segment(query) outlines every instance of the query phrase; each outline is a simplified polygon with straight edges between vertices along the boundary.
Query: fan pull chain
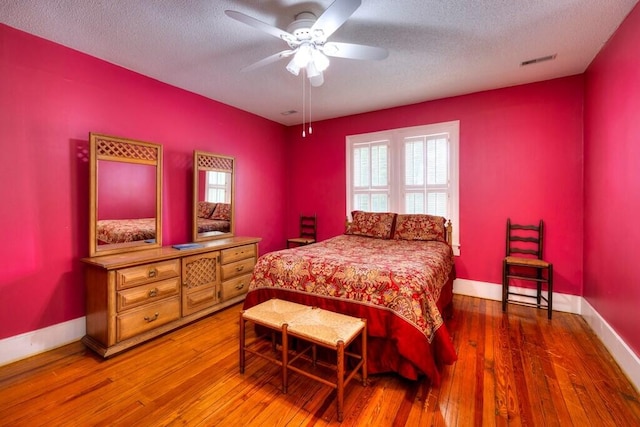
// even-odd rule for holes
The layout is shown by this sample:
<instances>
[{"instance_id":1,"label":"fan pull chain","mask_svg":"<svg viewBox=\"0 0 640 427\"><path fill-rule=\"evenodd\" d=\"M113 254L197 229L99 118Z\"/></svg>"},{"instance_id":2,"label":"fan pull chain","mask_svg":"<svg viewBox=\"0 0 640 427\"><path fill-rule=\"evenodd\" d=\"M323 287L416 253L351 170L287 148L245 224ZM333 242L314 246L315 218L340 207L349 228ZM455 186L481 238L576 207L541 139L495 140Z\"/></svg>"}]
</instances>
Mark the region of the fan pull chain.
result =
<instances>
[{"instance_id":1,"label":"fan pull chain","mask_svg":"<svg viewBox=\"0 0 640 427\"><path fill-rule=\"evenodd\" d=\"M306 107L305 92L305 71L307 71L303 69L302 72L302 102L303 106L302 117L302 137L304 138L306 137L305 126Z\"/></svg>"},{"instance_id":2,"label":"fan pull chain","mask_svg":"<svg viewBox=\"0 0 640 427\"><path fill-rule=\"evenodd\" d=\"M310 83L309 84L309 97L308 95L309 104L308 111L309 109L308 131L309 135L311 135L313 131L311 123L311 102L312 104L311 97L312 89Z\"/></svg>"}]
</instances>

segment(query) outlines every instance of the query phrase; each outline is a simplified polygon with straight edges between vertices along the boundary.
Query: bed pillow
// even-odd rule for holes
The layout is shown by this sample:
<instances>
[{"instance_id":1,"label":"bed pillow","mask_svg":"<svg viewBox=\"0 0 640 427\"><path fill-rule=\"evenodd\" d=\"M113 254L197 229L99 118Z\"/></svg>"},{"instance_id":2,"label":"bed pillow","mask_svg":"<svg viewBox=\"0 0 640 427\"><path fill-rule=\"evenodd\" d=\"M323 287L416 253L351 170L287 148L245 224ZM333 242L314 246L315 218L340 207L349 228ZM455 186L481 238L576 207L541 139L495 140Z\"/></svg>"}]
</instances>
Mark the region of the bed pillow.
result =
<instances>
[{"instance_id":1,"label":"bed pillow","mask_svg":"<svg viewBox=\"0 0 640 427\"><path fill-rule=\"evenodd\" d=\"M437 241L446 242L445 219L444 217L421 214L397 214L395 229L393 238L400 240L412 240Z\"/></svg>"},{"instance_id":2,"label":"bed pillow","mask_svg":"<svg viewBox=\"0 0 640 427\"><path fill-rule=\"evenodd\" d=\"M212 203L204 201L198 201L197 210L197 216L200 218L209 218L212 214L214 211L216 207L216 203Z\"/></svg>"},{"instance_id":3,"label":"bed pillow","mask_svg":"<svg viewBox=\"0 0 640 427\"><path fill-rule=\"evenodd\" d=\"M212 215L211 214L211 219L218 220L231 221L231 204L227 203L218 203Z\"/></svg>"},{"instance_id":4,"label":"bed pillow","mask_svg":"<svg viewBox=\"0 0 640 427\"><path fill-rule=\"evenodd\" d=\"M347 231L347 234L351 234L386 239L390 239L392 234L392 229L396 213L381 213L375 212L353 211L351 224Z\"/></svg>"}]
</instances>

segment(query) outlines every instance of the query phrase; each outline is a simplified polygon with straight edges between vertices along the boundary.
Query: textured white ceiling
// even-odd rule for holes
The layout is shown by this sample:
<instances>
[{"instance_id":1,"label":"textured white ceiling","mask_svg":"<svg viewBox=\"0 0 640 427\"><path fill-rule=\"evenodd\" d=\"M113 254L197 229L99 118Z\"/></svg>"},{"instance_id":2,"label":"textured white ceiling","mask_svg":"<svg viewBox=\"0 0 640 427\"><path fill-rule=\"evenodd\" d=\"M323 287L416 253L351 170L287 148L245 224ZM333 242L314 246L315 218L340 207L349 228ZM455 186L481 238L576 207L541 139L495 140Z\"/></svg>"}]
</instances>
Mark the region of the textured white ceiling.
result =
<instances>
[{"instance_id":1,"label":"textured white ceiling","mask_svg":"<svg viewBox=\"0 0 640 427\"><path fill-rule=\"evenodd\" d=\"M311 114L314 121L435 99L582 73L638 0L363 0L362 5L343 26L334 33L330 40L384 47L390 51L389 57L382 61L362 61L334 58L325 74L325 84L311 92ZM284 42L231 19L224 14L225 9L236 10L283 29L302 11L310 11L319 16L333 0L305 1L283 0L0 0L0 22L173 85L287 125L301 123L301 113L284 116L281 111L302 110L302 80L285 71L286 60L250 72L240 73L242 68L288 47ZM555 60L522 67L521 61L557 53Z\"/></svg>"}]
</instances>

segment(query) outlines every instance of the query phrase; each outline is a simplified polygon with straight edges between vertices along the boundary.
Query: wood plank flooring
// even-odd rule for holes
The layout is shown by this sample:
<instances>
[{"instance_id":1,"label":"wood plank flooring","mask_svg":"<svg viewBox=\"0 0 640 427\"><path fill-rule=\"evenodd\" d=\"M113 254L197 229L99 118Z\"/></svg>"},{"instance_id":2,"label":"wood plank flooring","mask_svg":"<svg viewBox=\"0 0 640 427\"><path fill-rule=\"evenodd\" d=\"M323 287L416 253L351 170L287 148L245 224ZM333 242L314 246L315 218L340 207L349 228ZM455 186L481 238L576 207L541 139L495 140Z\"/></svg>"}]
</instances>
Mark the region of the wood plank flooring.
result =
<instances>
[{"instance_id":1,"label":"wood plank flooring","mask_svg":"<svg viewBox=\"0 0 640 427\"><path fill-rule=\"evenodd\" d=\"M102 360L79 342L0 368L0 425L5 426L114 426L178 425L201 426L286 426L337 425L335 390L294 373L290 374L289 394L280 394L280 369L255 356L248 356L245 375L238 373L238 305L107 360ZM435 389L426 380L409 381L392 374L371 376L370 386L365 387L353 380L345 390L345 426L640 426L640 396L580 316L555 311L552 322L546 320L546 311L512 305L504 315L498 302L456 295L454 299L454 316L449 325L459 357L454 365L443 367L443 383Z\"/></svg>"}]
</instances>

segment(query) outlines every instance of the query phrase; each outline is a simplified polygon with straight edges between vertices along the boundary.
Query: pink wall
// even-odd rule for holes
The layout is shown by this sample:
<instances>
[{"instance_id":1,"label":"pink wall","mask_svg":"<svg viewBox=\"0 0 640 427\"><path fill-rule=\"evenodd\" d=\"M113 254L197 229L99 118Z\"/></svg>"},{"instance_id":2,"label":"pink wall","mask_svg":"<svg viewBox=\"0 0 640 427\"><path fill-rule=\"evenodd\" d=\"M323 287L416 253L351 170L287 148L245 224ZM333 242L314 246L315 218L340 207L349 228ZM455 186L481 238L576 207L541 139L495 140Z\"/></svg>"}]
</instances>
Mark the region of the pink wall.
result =
<instances>
[{"instance_id":1,"label":"pink wall","mask_svg":"<svg viewBox=\"0 0 640 427\"><path fill-rule=\"evenodd\" d=\"M156 216L156 194L154 190L156 186L156 165L148 165L100 160L98 162L97 219L121 219L152 218Z\"/></svg>"},{"instance_id":2,"label":"pink wall","mask_svg":"<svg viewBox=\"0 0 640 427\"><path fill-rule=\"evenodd\" d=\"M457 277L486 282L500 283L507 216L519 221L536 221L542 218L546 224L546 257L553 262L556 289L560 292L581 295L582 289L582 136L583 79L580 75L561 79L429 102L315 123L313 135L302 139L299 125L289 129L290 144L291 174L287 224L287 231L291 236L296 234L298 212L316 212L318 216L318 236L321 240L343 232L346 206L345 157L345 136L388 129L455 120L460 120L460 208L461 256L456 259Z\"/></svg>"},{"instance_id":3,"label":"pink wall","mask_svg":"<svg viewBox=\"0 0 640 427\"><path fill-rule=\"evenodd\" d=\"M640 59L637 52L640 41L640 6L636 6L611 39L588 68L585 80L585 169L584 295L587 300L639 356L640 354L640 337L636 320L640 303L640 271L636 264L640 258L640 228L637 223L640 209Z\"/></svg>"},{"instance_id":4,"label":"pink wall","mask_svg":"<svg viewBox=\"0 0 640 427\"><path fill-rule=\"evenodd\" d=\"M0 279L0 339L84 316L84 296L81 258L88 255L88 133L95 132L164 144L163 202L163 243L167 245L191 241L192 160L194 149L234 156L237 164L236 195L236 234L262 237L261 252L282 248L284 236L286 130L283 126L219 103L167 85L0 24L0 196L0 224L2 272Z\"/></svg>"}]
</instances>

